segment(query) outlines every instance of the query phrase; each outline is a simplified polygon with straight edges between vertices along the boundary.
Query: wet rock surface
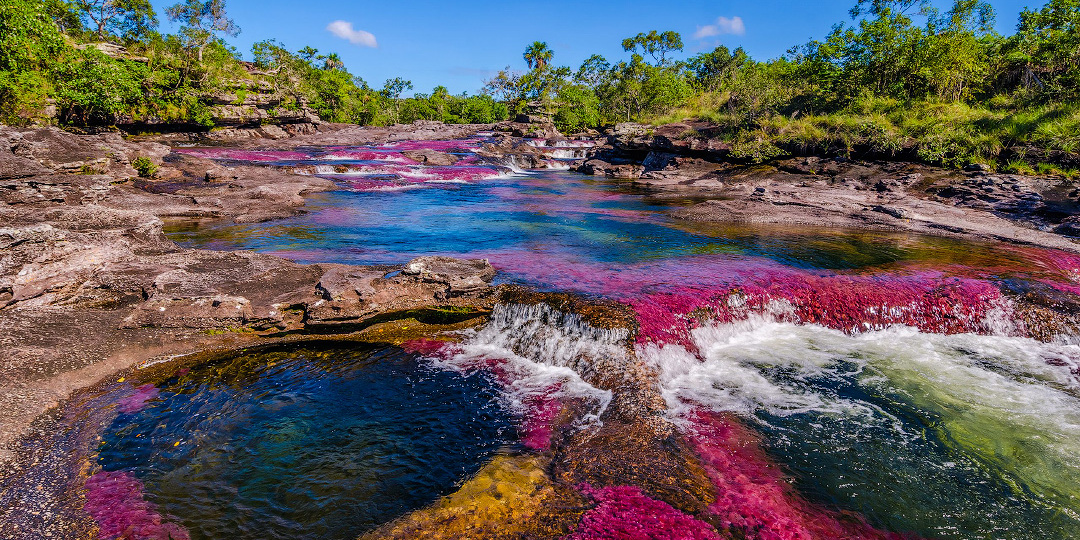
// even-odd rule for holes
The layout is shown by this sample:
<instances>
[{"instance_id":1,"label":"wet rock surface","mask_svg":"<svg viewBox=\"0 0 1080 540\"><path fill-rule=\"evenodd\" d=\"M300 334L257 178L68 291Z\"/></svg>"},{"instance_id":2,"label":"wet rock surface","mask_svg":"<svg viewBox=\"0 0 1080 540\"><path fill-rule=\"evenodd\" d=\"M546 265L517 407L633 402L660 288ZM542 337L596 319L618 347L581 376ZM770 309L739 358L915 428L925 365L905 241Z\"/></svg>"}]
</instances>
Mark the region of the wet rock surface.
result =
<instances>
[{"instance_id":1,"label":"wet rock surface","mask_svg":"<svg viewBox=\"0 0 1080 540\"><path fill-rule=\"evenodd\" d=\"M75 135L54 129L19 130L0 126L0 296L0 322L5 352L0 377L3 398L0 459L11 459L10 444L26 430L32 420L74 390L131 365L158 356L188 353L214 346L256 343L268 336L318 331L351 332L379 322L377 316L434 306L488 305L494 271L487 262L429 258L414 263L419 272L405 272L406 268L299 265L277 257L247 252L230 253L181 249L162 233L164 219L192 218L256 222L303 213L304 195L336 188L332 181L259 167L226 164L171 152L167 146L151 142L131 142L115 134ZM130 164L137 157L147 157L161 166L154 178L140 178ZM432 130L432 136L446 136L445 131Z\"/></svg>"},{"instance_id":2,"label":"wet rock surface","mask_svg":"<svg viewBox=\"0 0 1080 540\"><path fill-rule=\"evenodd\" d=\"M694 221L800 224L907 231L935 235L1002 240L1076 251L1077 216L1080 212L1077 181L1056 178L1040 178L991 173L985 165L958 172L913 163L868 161L814 156L783 157L758 165L735 159L716 126L698 121L653 127L637 124L620 124L606 130L601 141L574 170L586 174L626 180L656 192L657 196L681 197L691 193L710 200L674 212L678 218Z\"/></svg>"}]
</instances>

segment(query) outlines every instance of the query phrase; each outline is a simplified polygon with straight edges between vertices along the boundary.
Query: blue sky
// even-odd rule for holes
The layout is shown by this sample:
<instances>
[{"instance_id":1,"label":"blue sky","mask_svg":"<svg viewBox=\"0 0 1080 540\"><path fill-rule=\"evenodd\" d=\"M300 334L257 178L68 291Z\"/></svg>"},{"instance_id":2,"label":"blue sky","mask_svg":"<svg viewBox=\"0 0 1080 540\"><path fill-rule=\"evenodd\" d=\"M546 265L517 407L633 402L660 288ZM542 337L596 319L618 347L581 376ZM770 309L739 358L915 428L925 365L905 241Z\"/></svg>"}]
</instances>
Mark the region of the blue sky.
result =
<instances>
[{"instance_id":1,"label":"blue sky","mask_svg":"<svg viewBox=\"0 0 1080 540\"><path fill-rule=\"evenodd\" d=\"M780 56L791 46L825 36L835 22L848 20L847 11L856 0L801 1L757 0L752 2L691 0L641 1L581 1L555 0L524 2L501 0L477 0L462 2L418 0L353 1L309 0L302 2L275 0L227 0L228 12L242 30L239 36L227 40L249 57L252 43L273 37L292 51L309 44L324 53L338 52L351 72L364 78L372 86L381 87L384 80L398 75L413 82L417 92L427 92L440 83L454 93L477 93L486 78L505 66L524 70L523 49L534 40L546 41L555 53L555 64L575 67L595 52L612 60L626 57L620 46L621 39L654 29L680 31L686 44L685 57L723 44L731 48L742 46L757 60ZM1045 0L993 0L989 3L997 10L997 30L1004 34L1014 33L1017 16L1024 6L1040 7ZM347 21L354 30L370 33L378 46L370 47L371 38L357 33L354 43L333 34L326 27L336 21ZM163 16L164 8L177 0L152 0L162 17L162 31L172 32L177 29ZM950 2L941 0L934 3L944 9ZM713 34L696 39L694 34Z\"/></svg>"}]
</instances>

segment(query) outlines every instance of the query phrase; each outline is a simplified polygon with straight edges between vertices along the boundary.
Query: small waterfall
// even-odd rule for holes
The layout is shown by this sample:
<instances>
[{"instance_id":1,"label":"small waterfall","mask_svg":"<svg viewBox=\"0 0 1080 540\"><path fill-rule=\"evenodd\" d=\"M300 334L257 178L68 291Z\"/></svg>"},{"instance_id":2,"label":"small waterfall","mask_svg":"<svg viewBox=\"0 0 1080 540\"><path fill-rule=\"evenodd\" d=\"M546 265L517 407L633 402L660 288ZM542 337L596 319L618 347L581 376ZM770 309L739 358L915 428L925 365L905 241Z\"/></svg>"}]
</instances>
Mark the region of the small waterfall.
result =
<instances>
[{"instance_id":1,"label":"small waterfall","mask_svg":"<svg viewBox=\"0 0 1080 540\"><path fill-rule=\"evenodd\" d=\"M552 170L563 171L571 169L571 165L569 162L556 160L545 160L545 164L547 169Z\"/></svg>"},{"instance_id":2,"label":"small waterfall","mask_svg":"<svg viewBox=\"0 0 1080 540\"><path fill-rule=\"evenodd\" d=\"M465 368L493 360L506 361L504 369L513 372L509 382L515 399L520 402L538 395L549 394L557 387L556 395L562 398L583 399L595 404L593 412L583 419L586 423L597 422L612 400L612 391L600 389L589 383L600 371L630 360L626 344L629 337L627 329L602 329L589 325L579 315L558 311L547 305L500 304L496 307L488 324L465 340L457 354L440 362L452 367Z\"/></svg>"},{"instance_id":3,"label":"small waterfall","mask_svg":"<svg viewBox=\"0 0 1080 540\"><path fill-rule=\"evenodd\" d=\"M586 152L583 150L572 148L558 148L545 152L545 155L555 159L579 159L585 157Z\"/></svg>"},{"instance_id":4,"label":"small waterfall","mask_svg":"<svg viewBox=\"0 0 1080 540\"><path fill-rule=\"evenodd\" d=\"M523 175L528 173L518 162L517 156L513 155L507 155L504 160L504 165L509 168L512 173L518 175Z\"/></svg>"}]
</instances>

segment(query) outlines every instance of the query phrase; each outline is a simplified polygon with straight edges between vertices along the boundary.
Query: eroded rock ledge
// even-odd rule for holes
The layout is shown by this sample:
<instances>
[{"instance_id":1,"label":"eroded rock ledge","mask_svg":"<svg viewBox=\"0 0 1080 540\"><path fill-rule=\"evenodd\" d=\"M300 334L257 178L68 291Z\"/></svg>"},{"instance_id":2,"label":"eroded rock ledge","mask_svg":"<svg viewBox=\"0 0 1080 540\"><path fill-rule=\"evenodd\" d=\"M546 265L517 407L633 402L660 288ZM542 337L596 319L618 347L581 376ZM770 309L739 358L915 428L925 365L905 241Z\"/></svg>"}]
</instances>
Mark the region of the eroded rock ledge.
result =
<instances>
[{"instance_id":1,"label":"eroded rock ledge","mask_svg":"<svg viewBox=\"0 0 1080 540\"><path fill-rule=\"evenodd\" d=\"M12 457L11 444L28 430L33 420L77 389L132 366L201 351L258 345L313 334L359 334L391 343L430 331L477 323L495 302L494 269L486 261L423 257L402 266L361 267L331 264L301 265L277 257L250 252L218 252L180 248L163 234L164 218L200 218L252 222L303 213L305 194L336 188L330 181L257 167L225 166L211 161L170 153L169 147L151 142L134 142L113 134L80 136L53 129L19 130L0 126L0 328L0 349L0 462ZM131 163L140 156L161 165L155 178L139 178Z\"/></svg>"},{"instance_id":2,"label":"eroded rock ledge","mask_svg":"<svg viewBox=\"0 0 1080 540\"><path fill-rule=\"evenodd\" d=\"M781 157L756 165L735 156L715 125L690 122L655 127L636 124L620 124L606 131L602 141L575 170L585 174L625 180L677 198L692 195L708 200L674 212L677 218L695 221L812 225L906 231L943 236L999 240L1076 251L1080 219L1080 181L1049 177L1031 177L990 172L987 166L974 165L961 172L914 163L811 156Z\"/></svg>"}]
</instances>

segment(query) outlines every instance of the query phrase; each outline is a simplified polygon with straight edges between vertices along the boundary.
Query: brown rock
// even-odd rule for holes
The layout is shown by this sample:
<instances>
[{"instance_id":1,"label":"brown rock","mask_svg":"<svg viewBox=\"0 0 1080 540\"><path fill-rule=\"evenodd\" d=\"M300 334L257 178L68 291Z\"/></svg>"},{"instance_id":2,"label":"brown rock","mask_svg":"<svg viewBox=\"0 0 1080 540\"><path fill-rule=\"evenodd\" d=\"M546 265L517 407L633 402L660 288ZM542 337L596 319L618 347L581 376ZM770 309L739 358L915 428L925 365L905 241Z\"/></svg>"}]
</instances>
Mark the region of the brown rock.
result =
<instances>
[{"instance_id":1,"label":"brown rock","mask_svg":"<svg viewBox=\"0 0 1080 540\"><path fill-rule=\"evenodd\" d=\"M496 274L495 270L486 259L461 260L447 257L433 256L417 258L407 264L401 274L409 276L417 276L421 281L447 285L447 296L456 296L479 291L488 287Z\"/></svg>"},{"instance_id":2,"label":"brown rock","mask_svg":"<svg viewBox=\"0 0 1080 540\"><path fill-rule=\"evenodd\" d=\"M421 164L437 166L450 166L456 164L459 159L454 155L429 149L411 150L402 152L403 155Z\"/></svg>"}]
</instances>

